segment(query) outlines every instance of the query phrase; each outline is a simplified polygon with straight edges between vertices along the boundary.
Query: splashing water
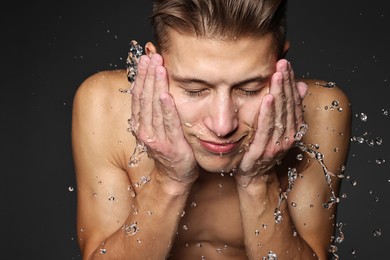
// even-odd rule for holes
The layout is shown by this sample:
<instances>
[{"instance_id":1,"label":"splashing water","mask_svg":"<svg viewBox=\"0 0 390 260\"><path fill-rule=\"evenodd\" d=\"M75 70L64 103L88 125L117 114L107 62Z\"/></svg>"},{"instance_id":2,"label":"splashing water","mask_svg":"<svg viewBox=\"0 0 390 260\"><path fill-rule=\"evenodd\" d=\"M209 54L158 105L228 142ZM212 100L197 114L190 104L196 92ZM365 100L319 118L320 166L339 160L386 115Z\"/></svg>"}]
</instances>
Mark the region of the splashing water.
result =
<instances>
[{"instance_id":1,"label":"splashing water","mask_svg":"<svg viewBox=\"0 0 390 260\"><path fill-rule=\"evenodd\" d=\"M336 84L335 82L328 82L325 84L318 82L314 83L317 85L318 85L328 88L333 88L337 85Z\"/></svg>"},{"instance_id":2,"label":"splashing water","mask_svg":"<svg viewBox=\"0 0 390 260\"><path fill-rule=\"evenodd\" d=\"M328 170L328 169L324 162L324 155L316 150L320 149L318 144L307 144L301 141L301 140L306 133L308 129L308 124L303 124L299 129L294 138L296 147L298 147L302 152L307 154L315 159L319 163L323 170L325 178L331 193L330 197L328 201L322 204L324 208L330 208L335 204L340 202L340 199L337 197L332 185L331 177L344 178L343 172L346 170L344 164L340 169L340 173L335 174ZM276 223L280 223L282 220L281 205L283 200L287 200L288 193L291 191L295 183L299 176L296 169L289 167L288 170L288 185L287 190L283 192L281 190L279 195L278 204L274 212L275 220ZM342 243L344 240L344 234L342 231L343 224L341 223L336 225L338 232L337 238L332 237L333 242ZM336 254L338 247L333 244L329 247L329 251L333 256L335 260L339 260L339 256ZM263 257L263 259L278 259L271 251L267 258ZM301 160L303 159L303 155L299 154L296 159ZM339 105L334 102L333 104L334 106Z\"/></svg>"},{"instance_id":3,"label":"splashing water","mask_svg":"<svg viewBox=\"0 0 390 260\"><path fill-rule=\"evenodd\" d=\"M128 119L128 122L129 126L128 131L132 133L136 140L136 145L132 155L129 160L128 165L133 168L138 166L141 160L141 155L146 152L147 152L147 146L141 142L140 142L136 136L136 130L135 132L136 127L134 122L132 119Z\"/></svg>"},{"instance_id":4,"label":"splashing water","mask_svg":"<svg viewBox=\"0 0 390 260\"><path fill-rule=\"evenodd\" d=\"M297 147L302 151L307 153L315 158L316 160L321 166L323 170L325 177L326 180L331 193L331 197L330 198L327 202L322 205L326 208L327 208L331 207L334 203L338 203L340 201L333 190L331 177L335 177L344 178L345 176L341 173L337 174L337 175L329 171L327 167L324 162L324 156L323 154L312 149L306 144L302 142L297 142ZM342 167L341 172L345 171Z\"/></svg>"},{"instance_id":5,"label":"splashing water","mask_svg":"<svg viewBox=\"0 0 390 260\"><path fill-rule=\"evenodd\" d=\"M333 255L334 259L335 260L339 260L339 256L337 255L338 247L334 245L331 245L328 251Z\"/></svg>"}]
</instances>

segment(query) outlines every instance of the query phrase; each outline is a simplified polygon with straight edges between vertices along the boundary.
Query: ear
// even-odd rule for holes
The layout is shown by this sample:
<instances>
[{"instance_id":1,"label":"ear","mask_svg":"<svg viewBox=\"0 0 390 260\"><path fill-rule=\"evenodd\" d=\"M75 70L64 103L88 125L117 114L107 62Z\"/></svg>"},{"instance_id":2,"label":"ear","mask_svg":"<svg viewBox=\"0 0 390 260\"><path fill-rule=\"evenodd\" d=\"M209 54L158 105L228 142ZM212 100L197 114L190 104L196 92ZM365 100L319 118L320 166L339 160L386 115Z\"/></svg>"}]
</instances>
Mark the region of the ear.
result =
<instances>
[{"instance_id":1,"label":"ear","mask_svg":"<svg viewBox=\"0 0 390 260\"><path fill-rule=\"evenodd\" d=\"M283 55L281 56L285 57L286 56L288 51L290 47L290 42L287 40L286 39L283 49Z\"/></svg>"},{"instance_id":2,"label":"ear","mask_svg":"<svg viewBox=\"0 0 390 260\"><path fill-rule=\"evenodd\" d=\"M152 42L147 42L145 46L145 51L147 56L150 57L154 54L158 53L157 52L157 50L155 46Z\"/></svg>"}]
</instances>

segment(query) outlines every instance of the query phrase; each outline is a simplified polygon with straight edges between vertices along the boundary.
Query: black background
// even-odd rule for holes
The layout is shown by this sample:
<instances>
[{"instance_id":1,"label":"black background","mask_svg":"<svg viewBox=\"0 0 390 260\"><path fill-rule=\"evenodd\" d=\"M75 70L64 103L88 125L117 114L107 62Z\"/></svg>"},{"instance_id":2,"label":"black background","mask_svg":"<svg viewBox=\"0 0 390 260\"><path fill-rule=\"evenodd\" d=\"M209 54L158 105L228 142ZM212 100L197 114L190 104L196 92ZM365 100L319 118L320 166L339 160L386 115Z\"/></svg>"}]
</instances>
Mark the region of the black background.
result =
<instances>
[{"instance_id":1,"label":"black background","mask_svg":"<svg viewBox=\"0 0 390 260\"><path fill-rule=\"evenodd\" d=\"M76 238L76 190L70 139L72 99L79 84L88 76L95 72L108 69L124 68L129 41L136 38L142 45L153 38L147 17L151 10L151 1L129 1L54 1L47 3L12 4L8 7L2 7L1 26L1 57L0 123L1 153L0 159L1 179L0 183L1 223L0 259L81 259ZM384 144L371 146L366 143L351 142L351 149L346 172L351 178L343 182L342 193L347 195L339 204L338 222L343 222L344 241L338 245L340 259L385 259L390 234L389 211L390 180L389 165L390 161L389 144L390 117L381 111L390 109L388 89L389 85L389 41L390 11L385 0L376 1L350 0L301 0L289 2L289 38L292 45L287 58L293 63L297 75L309 78L318 78L335 82L349 95L353 110L353 136L363 136L367 141L381 136ZM365 123L358 116L362 112L369 117ZM375 163L377 159L387 160L382 164ZM375 235L375 230L381 230L381 235Z\"/></svg>"}]
</instances>

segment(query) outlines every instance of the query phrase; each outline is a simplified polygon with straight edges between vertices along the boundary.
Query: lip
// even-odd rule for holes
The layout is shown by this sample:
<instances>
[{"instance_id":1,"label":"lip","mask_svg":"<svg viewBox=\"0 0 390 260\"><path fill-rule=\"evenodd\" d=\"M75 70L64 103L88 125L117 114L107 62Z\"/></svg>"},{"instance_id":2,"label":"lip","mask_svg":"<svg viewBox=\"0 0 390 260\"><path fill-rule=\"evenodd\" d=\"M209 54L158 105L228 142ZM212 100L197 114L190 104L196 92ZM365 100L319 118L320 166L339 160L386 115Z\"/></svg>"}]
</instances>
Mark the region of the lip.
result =
<instances>
[{"instance_id":1,"label":"lip","mask_svg":"<svg viewBox=\"0 0 390 260\"><path fill-rule=\"evenodd\" d=\"M229 153L236 149L239 145L239 142L234 142L218 143L201 140L199 140L199 143L208 151L212 153L219 154L219 155Z\"/></svg>"}]
</instances>

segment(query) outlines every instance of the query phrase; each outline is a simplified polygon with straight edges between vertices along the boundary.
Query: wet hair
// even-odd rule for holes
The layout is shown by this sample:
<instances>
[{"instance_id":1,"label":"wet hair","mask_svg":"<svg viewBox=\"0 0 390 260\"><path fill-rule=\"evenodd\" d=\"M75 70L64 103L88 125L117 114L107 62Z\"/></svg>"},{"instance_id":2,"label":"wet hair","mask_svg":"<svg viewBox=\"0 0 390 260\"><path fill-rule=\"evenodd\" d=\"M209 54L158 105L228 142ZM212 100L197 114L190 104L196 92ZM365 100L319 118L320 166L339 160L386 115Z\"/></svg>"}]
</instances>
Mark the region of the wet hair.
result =
<instances>
[{"instance_id":1,"label":"wet hair","mask_svg":"<svg viewBox=\"0 0 390 260\"><path fill-rule=\"evenodd\" d=\"M169 29L173 29L182 34L192 34L201 38L229 40L230 39L237 39L241 37L260 37L268 33L273 33L276 45L276 50L281 57L286 37L286 12L287 0L154 0L151 20L154 31L154 35L157 45L158 51L168 51L169 45Z\"/></svg>"}]
</instances>

